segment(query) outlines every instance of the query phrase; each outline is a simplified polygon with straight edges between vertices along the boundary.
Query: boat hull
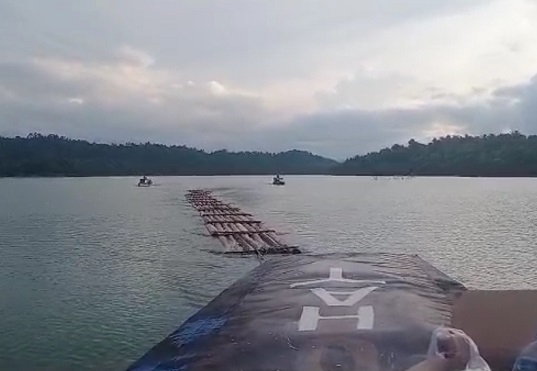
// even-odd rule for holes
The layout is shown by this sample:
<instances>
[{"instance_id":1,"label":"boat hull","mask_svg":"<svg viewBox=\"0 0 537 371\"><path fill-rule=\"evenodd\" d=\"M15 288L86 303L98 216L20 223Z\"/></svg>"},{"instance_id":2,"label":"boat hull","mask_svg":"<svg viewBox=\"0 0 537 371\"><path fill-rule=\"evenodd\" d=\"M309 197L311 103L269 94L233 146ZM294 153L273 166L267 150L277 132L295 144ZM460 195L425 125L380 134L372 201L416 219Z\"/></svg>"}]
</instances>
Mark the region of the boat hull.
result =
<instances>
[{"instance_id":1,"label":"boat hull","mask_svg":"<svg viewBox=\"0 0 537 371\"><path fill-rule=\"evenodd\" d=\"M357 254L353 255L302 256L296 255L280 259L269 259L226 290L131 366L128 370L163 370L174 369L197 370L282 370L301 371L337 369L345 370L376 369L371 365L376 362L379 370L403 370L424 359L432 331L440 325L450 325L453 299L465 288L415 255L389 254Z\"/></svg>"}]
</instances>

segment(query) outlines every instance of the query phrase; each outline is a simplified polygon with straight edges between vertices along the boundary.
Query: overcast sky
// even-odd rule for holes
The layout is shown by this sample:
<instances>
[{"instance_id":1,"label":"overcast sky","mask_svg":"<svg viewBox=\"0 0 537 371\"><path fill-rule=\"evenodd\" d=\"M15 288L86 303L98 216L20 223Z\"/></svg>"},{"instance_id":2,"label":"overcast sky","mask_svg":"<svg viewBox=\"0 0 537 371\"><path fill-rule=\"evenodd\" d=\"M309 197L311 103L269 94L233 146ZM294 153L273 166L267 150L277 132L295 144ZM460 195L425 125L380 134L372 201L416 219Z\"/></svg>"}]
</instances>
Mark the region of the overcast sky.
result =
<instances>
[{"instance_id":1,"label":"overcast sky","mask_svg":"<svg viewBox=\"0 0 537 371\"><path fill-rule=\"evenodd\" d=\"M537 52L537 0L321 0L157 0L0 0L0 135L25 135L34 131L107 142L146 141L195 146L203 149L260 150L276 151L298 148L339 159L413 139L425 141L440 135L496 133L517 129L528 134L537 133Z\"/></svg>"}]
</instances>

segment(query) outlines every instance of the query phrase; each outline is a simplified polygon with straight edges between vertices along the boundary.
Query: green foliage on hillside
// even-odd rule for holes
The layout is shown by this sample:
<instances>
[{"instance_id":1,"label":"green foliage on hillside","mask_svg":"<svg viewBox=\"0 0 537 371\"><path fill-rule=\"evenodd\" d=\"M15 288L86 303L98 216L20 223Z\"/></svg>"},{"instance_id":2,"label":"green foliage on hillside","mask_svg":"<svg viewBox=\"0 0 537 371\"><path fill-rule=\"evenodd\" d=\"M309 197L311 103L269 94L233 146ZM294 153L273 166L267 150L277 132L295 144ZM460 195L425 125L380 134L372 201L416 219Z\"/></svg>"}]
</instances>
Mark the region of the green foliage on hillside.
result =
<instances>
[{"instance_id":1,"label":"green foliage on hillside","mask_svg":"<svg viewBox=\"0 0 537 371\"><path fill-rule=\"evenodd\" d=\"M294 150L275 154L259 152L230 152L223 150L210 153L184 146L168 146L150 143L140 144L101 144L51 135L31 134L26 137L0 137L0 176L98 176L121 175L228 175L313 174L356 175L407 175L480 176L537 176L537 135L526 136L516 131L508 134L475 136L446 136L425 144L410 140L407 145L396 145L366 155L353 157L340 164L332 160L306 152Z\"/></svg>"},{"instance_id":2,"label":"green foliage on hillside","mask_svg":"<svg viewBox=\"0 0 537 371\"><path fill-rule=\"evenodd\" d=\"M433 175L456 176L537 176L537 135L526 136L516 131L509 134L474 136L448 136L434 140L428 144L422 144L410 139L407 146L397 145L364 155L351 158L335 168L333 172L340 175Z\"/></svg>"},{"instance_id":3,"label":"green foliage on hillside","mask_svg":"<svg viewBox=\"0 0 537 371\"><path fill-rule=\"evenodd\" d=\"M184 146L168 146L150 143L140 144L129 143L125 144L100 144L79 140L74 140L54 135L43 135L36 133L27 136L14 138L0 137L0 176L99 176L122 175L216 175L239 174L314 174L327 173L337 162L307 152L295 150L276 154L257 152L229 152L224 150L210 153Z\"/></svg>"}]
</instances>

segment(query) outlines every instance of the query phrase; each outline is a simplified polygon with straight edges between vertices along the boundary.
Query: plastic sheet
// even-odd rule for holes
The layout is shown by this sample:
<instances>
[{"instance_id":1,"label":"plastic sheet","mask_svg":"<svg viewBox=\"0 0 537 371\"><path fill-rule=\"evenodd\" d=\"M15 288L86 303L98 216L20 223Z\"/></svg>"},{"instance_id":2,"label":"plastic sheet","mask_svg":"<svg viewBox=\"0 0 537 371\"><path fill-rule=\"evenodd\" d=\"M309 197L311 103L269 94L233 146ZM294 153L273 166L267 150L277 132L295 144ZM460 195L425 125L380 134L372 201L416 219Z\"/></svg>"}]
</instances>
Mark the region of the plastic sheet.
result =
<instances>
[{"instance_id":1,"label":"plastic sheet","mask_svg":"<svg viewBox=\"0 0 537 371\"><path fill-rule=\"evenodd\" d=\"M451 323L451 302L464 287L443 274L417 256L392 254L358 254L351 256L289 256L269 259L226 290L130 367L130 370L269 370L311 371L318 370L405 370L426 357L431 335L437 327Z\"/></svg>"},{"instance_id":2,"label":"plastic sheet","mask_svg":"<svg viewBox=\"0 0 537 371\"><path fill-rule=\"evenodd\" d=\"M434 331L432 335L428 353L428 357L440 357L452 363L455 368L461 371L490 371L490 367L480 355L478 348L474 341L466 334L462 330L445 327L440 327Z\"/></svg>"}]
</instances>

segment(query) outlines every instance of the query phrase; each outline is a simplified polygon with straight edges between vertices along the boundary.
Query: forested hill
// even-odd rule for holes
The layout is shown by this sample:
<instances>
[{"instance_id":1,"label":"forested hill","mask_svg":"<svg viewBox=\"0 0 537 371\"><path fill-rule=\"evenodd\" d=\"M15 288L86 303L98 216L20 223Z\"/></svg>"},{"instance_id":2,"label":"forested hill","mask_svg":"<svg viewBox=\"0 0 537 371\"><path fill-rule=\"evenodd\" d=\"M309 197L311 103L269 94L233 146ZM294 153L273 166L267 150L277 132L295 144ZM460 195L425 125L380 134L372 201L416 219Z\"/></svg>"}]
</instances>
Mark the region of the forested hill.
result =
<instances>
[{"instance_id":1,"label":"forested hill","mask_svg":"<svg viewBox=\"0 0 537 371\"><path fill-rule=\"evenodd\" d=\"M337 164L335 161L306 152L295 150L276 154L256 152L229 152L224 150L211 153L183 146L168 146L148 143L144 144L100 144L51 135L31 134L24 138L20 137L10 138L0 136L0 176L99 176L122 175L204 175L257 174L264 175L280 173L285 174L319 174L326 173Z\"/></svg>"},{"instance_id":2,"label":"forested hill","mask_svg":"<svg viewBox=\"0 0 537 371\"><path fill-rule=\"evenodd\" d=\"M509 134L475 136L446 136L425 144L410 140L407 145L396 145L366 155L353 157L341 164L329 159L314 155L308 152L294 150L276 154L257 152L230 152L223 150L210 153L184 146L168 146L156 144L100 144L51 135L31 134L24 138L20 137L10 138L0 136L0 176L98 176L121 175L243 175L303 174L368 175L495 176L537 176L537 135L527 136L514 132Z\"/></svg>"},{"instance_id":3,"label":"forested hill","mask_svg":"<svg viewBox=\"0 0 537 371\"><path fill-rule=\"evenodd\" d=\"M428 144L422 144L410 139L407 146L397 145L364 155L349 159L334 169L333 173L340 175L430 175L461 176L496 176L500 177L513 176L537 176L537 135L525 136L516 131L509 134L474 136L449 136L434 140Z\"/></svg>"}]
</instances>

